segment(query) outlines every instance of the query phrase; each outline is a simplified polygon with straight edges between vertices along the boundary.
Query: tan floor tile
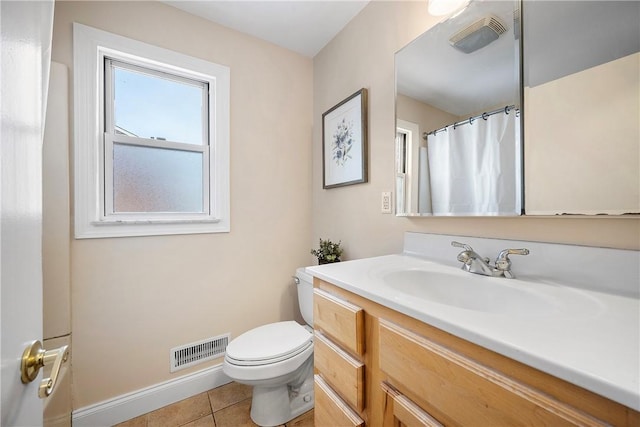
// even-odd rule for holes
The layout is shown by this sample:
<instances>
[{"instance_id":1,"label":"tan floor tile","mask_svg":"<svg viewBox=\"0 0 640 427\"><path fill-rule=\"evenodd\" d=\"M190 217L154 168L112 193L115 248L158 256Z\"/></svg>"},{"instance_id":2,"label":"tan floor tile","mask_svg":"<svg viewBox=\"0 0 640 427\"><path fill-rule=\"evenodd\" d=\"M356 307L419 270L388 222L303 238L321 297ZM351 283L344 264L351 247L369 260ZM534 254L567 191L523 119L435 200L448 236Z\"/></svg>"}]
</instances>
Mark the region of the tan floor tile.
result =
<instances>
[{"instance_id":1,"label":"tan floor tile","mask_svg":"<svg viewBox=\"0 0 640 427\"><path fill-rule=\"evenodd\" d=\"M211 414L191 422L183 426L184 427L216 427L214 419L212 414Z\"/></svg>"},{"instance_id":2,"label":"tan floor tile","mask_svg":"<svg viewBox=\"0 0 640 427\"><path fill-rule=\"evenodd\" d=\"M202 393L192 397L154 411L148 414L147 423L147 427L157 427L180 426L201 418L212 413L207 393Z\"/></svg>"},{"instance_id":3,"label":"tan floor tile","mask_svg":"<svg viewBox=\"0 0 640 427\"><path fill-rule=\"evenodd\" d=\"M251 399L247 399L243 401L230 406L224 409L215 412L214 416L216 427L253 427L257 425L251 420L250 415Z\"/></svg>"},{"instance_id":4,"label":"tan floor tile","mask_svg":"<svg viewBox=\"0 0 640 427\"><path fill-rule=\"evenodd\" d=\"M231 383L192 397L117 425L116 427L154 427L158 426L207 427L256 427L250 418L251 400L251 394L252 388L238 383ZM314 414L312 410L285 424L287 427L313 427Z\"/></svg>"},{"instance_id":5,"label":"tan floor tile","mask_svg":"<svg viewBox=\"0 0 640 427\"><path fill-rule=\"evenodd\" d=\"M314 427L314 413L313 409L309 411L286 423L286 427Z\"/></svg>"},{"instance_id":6,"label":"tan floor tile","mask_svg":"<svg viewBox=\"0 0 640 427\"><path fill-rule=\"evenodd\" d=\"M252 387L235 382L230 383L209 391L208 392L212 410L214 412L252 397Z\"/></svg>"},{"instance_id":7,"label":"tan floor tile","mask_svg":"<svg viewBox=\"0 0 640 427\"><path fill-rule=\"evenodd\" d=\"M147 414L145 414L116 425L113 427L146 427L147 425Z\"/></svg>"}]
</instances>

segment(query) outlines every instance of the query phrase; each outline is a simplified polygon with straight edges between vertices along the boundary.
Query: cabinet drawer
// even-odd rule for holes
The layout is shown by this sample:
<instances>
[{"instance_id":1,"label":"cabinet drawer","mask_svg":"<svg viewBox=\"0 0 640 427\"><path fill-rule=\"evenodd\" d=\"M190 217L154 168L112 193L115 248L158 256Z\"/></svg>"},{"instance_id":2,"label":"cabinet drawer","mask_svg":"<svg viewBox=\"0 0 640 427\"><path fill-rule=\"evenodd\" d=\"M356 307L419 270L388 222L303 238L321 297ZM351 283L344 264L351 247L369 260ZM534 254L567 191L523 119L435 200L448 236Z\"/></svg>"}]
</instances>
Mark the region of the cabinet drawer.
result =
<instances>
[{"instance_id":1,"label":"cabinet drawer","mask_svg":"<svg viewBox=\"0 0 640 427\"><path fill-rule=\"evenodd\" d=\"M321 333L316 332L314 343L314 362L316 370L321 374L322 378L328 382L331 386L352 408L358 411L362 411L364 407L364 364L355 359L342 350Z\"/></svg>"},{"instance_id":2,"label":"cabinet drawer","mask_svg":"<svg viewBox=\"0 0 640 427\"><path fill-rule=\"evenodd\" d=\"M385 397L385 406L384 427L394 427L398 425L409 427L445 427L419 407L412 401L392 387L383 382L382 387Z\"/></svg>"},{"instance_id":3,"label":"cabinet drawer","mask_svg":"<svg viewBox=\"0 0 640 427\"><path fill-rule=\"evenodd\" d=\"M315 375L314 378L315 407L314 412L314 424L317 426L336 426L353 427L364 426L364 422L327 384L319 375Z\"/></svg>"},{"instance_id":4,"label":"cabinet drawer","mask_svg":"<svg viewBox=\"0 0 640 427\"><path fill-rule=\"evenodd\" d=\"M314 318L314 328L322 330L336 342L348 350L359 356L364 355L364 312L361 308L319 289L315 288L313 300Z\"/></svg>"},{"instance_id":5,"label":"cabinet drawer","mask_svg":"<svg viewBox=\"0 0 640 427\"><path fill-rule=\"evenodd\" d=\"M446 425L475 426L516 426L523 425L558 426L603 426L607 424L530 387L421 336L381 319L379 336L380 348L380 368L387 374L388 382Z\"/></svg>"}]
</instances>

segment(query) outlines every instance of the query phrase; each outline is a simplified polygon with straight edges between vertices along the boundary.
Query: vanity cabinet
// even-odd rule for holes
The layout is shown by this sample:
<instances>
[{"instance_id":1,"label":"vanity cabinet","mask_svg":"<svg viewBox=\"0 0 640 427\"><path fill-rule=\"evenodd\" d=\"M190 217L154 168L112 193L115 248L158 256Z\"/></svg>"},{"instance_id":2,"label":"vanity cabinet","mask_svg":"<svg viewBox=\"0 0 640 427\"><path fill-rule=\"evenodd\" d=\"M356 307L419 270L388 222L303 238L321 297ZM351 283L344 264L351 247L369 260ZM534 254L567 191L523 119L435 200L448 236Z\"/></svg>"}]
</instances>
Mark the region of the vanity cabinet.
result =
<instances>
[{"instance_id":1,"label":"vanity cabinet","mask_svg":"<svg viewBox=\"0 0 640 427\"><path fill-rule=\"evenodd\" d=\"M314 324L316 331L316 426L347 425L335 418L331 421L326 414L339 413L346 408L355 412L366 426L380 426L598 426L612 425L632 427L640 425L640 413L606 398L460 338L319 279L314 278L314 314L324 311ZM353 327L360 323L362 341L353 347ZM358 309L361 320L355 322L353 313L345 317L343 310L345 306ZM362 389L363 403L354 400L353 392ZM339 404L323 395L329 392L337 395ZM352 364L354 360L364 365L356 369ZM360 348L363 353L355 354L353 348Z\"/></svg>"},{"instance_id":2,"label":"vanity cabinet","mask_svg":"<svg viewBox=\"0 0 640 427\"><path fill-rule=\"evenodd\" d=\"M364 365L362 357L364 353L364 309L320 289L314 289L314 376L316 408L315 413L315 426L363 426L365 421L361 418L365 406Z\"/></svg>"}]
</instances>

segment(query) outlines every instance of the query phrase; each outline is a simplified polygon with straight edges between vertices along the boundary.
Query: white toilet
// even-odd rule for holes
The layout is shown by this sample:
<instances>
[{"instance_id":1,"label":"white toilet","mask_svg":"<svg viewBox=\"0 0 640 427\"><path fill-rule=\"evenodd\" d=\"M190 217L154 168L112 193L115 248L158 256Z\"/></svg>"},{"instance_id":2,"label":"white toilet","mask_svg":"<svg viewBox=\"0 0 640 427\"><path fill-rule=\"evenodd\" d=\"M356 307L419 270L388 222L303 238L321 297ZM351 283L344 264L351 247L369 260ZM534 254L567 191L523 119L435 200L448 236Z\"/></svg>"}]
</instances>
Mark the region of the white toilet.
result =
<instances>
[{"instance_id":1,"label":"white toilet","mask_svg":"<svg viewBox=\"0 0 640 427\"><path fill-rule=\"evenodd\" d=\"M313 294L312 277L304 272L304 268L298 268L294 277L297 286L299 307L307 326L303 326L294 321L285 321L264 325L248 331L234 339L227 345L223 368L224 373L236 382L253 386L253 395L251 409L251 419L260 426L274 426L282 424L313 408L314 403L313 384L313 332L311 326L313 322Z\"/></svg>"}]
</instances>

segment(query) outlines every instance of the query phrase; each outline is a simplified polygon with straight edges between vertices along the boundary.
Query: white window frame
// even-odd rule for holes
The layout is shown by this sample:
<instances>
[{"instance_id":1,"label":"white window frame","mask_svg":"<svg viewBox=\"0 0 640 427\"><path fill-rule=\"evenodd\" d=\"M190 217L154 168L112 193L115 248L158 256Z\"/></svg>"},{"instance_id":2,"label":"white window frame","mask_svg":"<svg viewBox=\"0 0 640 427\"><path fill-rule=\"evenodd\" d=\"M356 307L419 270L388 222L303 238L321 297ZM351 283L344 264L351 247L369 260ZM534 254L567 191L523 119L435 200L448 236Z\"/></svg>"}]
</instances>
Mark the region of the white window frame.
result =
<instances>
[{"instance_id":1,"label":"white window frame","mask_svg":"<svg viewBox=\"0 0 640 427\"><path fill-rule=\"evenodd\" d=\"M229 125L230 71L227 67L89 27L74 22L74 188L75 238L90 238L230 232L229 153ZM104 155L104 146L120 140L131 142L126 135L117 135L117 141L105 129L105 98L105 58L181 77L206 83L209 89L209 100L206 115L209 122L206 147L189 146L205 153L203 163L204 183L204 213L152 213L114 214L108 198L104 197L105 191L111 191L109 174L110 162ZM184 149L187 144L156 140L155 146Z\"/></svg>"},{"instance_id":2,"label":"white window frame","mask_svg":"<svg viewBox=\"0 0 640 427\"><path fill-rule=\"evenodd\" d=\"M99 152L105 154L99 164L103 167L100 175L105 179L101 188L103 192L100 198L102 219L107 221L111 218L119 220L160 219L166 220L207 219L210 213L209 192L209 135L208 102L204 102L202 108L202 115L201 144L196 144L123 135L115 133L114 100L114 87L112 68L118 68L163 78L173 81L199 87L208 101L209 83L180 75L167 70L156 67L152 69L138 63L126 62L117 55L111 55L100 58L105 67L104 80L104 104L105 108L103 145ZM184 152L193 152L202 154L203 189L203 213L155 213L148 212L126 213L118 213L114 211L113 164L113 154L114 144L174 150Z\"/></svg>"},{"instance_id":3,"label":"white window frame","mask_svg":"<svg viewBox=\"0 0 640 427\"><path fill-rule=\"evenodd\" d=\"M404 158L406 169L402 177L397 173L397 186L401 180L404 193L404 213L418 212L418 186L416 180L419 180L417 172L419 169L419 150L420 146L419 125L415 123L399 119L397 119L396 132L405 135L406 144L405 149L406 160ZM397 206L401 195L397 194Z\"/></svg>"}]
</instances>

